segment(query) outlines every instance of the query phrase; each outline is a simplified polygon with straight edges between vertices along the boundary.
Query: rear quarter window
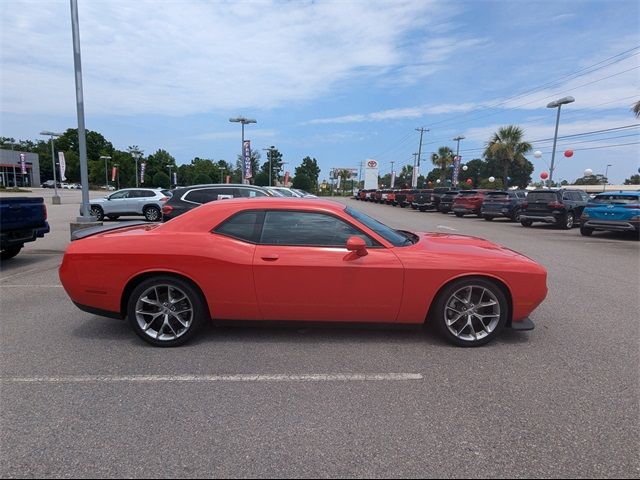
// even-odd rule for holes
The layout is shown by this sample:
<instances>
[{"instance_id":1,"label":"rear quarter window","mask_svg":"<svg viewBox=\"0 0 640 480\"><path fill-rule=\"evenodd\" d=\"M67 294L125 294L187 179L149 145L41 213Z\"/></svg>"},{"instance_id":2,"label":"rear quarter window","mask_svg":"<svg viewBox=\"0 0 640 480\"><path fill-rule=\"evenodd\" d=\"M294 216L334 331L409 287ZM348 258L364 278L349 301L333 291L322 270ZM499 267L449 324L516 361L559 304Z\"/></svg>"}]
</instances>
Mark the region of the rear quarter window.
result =
<instances>
[{"instance_id":1,"label":"rear quarter window","mask_svg":"<svg viewBox=\"0 0 640 480\"><path fill-rule=\"evenodd\" d=\"M219 226L214 229L214 232L251 243L257 243L261 233L262 222L264 217L264 212L258 211L246 211L235 215L224 222Z\"/></svg>"}]
</instances>

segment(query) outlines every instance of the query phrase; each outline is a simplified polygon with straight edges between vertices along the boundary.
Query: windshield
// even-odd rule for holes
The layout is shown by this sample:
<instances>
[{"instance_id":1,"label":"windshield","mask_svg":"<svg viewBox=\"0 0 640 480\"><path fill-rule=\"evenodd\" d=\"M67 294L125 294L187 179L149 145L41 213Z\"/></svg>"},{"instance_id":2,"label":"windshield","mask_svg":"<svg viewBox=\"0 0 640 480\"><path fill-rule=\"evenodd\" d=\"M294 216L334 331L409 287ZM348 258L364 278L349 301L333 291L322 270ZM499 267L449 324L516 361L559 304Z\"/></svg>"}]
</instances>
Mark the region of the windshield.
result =
<instances>
[{"instance_id":1,"label":"windshield","mask_svg":"<svg viewBox=\"0 0 640 480\"><path fill-rule=\"evenodd\" d=\"M346 208L345 212L384 238L394 246L405 246L414 244L417 240L417 237L409 232L405 233L401 231L395 230L366 215L350 208Z\"/></svg>"},{"instance_id":2,"label":"windshield","mask_svg":"<svg viewBox=\"0 0 640 480\"><path fill-rule=\"evenodd\" d=\"M595 204L636 204L640 202L640 195L636 196L632 195L608 194L604 195L600 194L602 195L597 195L594 199L590 200L590 203Z\"/></svg>"}]
</instances>

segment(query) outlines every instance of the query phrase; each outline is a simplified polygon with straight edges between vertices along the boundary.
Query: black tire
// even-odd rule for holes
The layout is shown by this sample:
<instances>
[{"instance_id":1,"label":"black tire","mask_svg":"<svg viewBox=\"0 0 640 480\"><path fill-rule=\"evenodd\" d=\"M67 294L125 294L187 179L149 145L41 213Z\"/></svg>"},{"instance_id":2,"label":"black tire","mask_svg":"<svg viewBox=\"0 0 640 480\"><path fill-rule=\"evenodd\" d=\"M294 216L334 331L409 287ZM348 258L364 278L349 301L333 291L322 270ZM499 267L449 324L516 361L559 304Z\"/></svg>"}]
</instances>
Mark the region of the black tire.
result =
<instances>
[{"instance_id":1,"label":"black tire","mask_svg":"<svg viewBox=\"0 0 640 480\"><path fill-rule=\"evenodd\" d=\"M442 336L449 342L455 345L463 347L476 347L484 345L494 339L501 331L507 323L509 312L509 305L506 295L498 285L491 280L480 277L469 277L456 280L445 287L439 294L430 310L429 321L434 323ZM491 311L498 317L497 321L489 319L488 327L493 329L488 333L484 330L479 332L475 329L482 325L479 317L473 315L459 315L460 320L447 327L447 321L452 319L458 310L446 307L453 305L461 309L472 308L481 302L486 303L493 300L491 296L495 298L499 312L495 313L495 306L480 308L482 316ZM466 304L452 296L461 291L465 292L470 287L472 293L470 301ZM460 337L470 335L472 328L475 332L476 340L469 340ZM472 325L461 326L468 321L472 317ZM455 330L460 326L457 337L451 330ZM491 294L480 293L484 290Z\"/></svg>"},{"instance_id":2,"label":"black tire","mask_svg":"<svg viewBox=\"0 0 640 480\"><path fill-rule=\"evenodd\" d=\"M520 216L521 212L519 208L518 210L514 211L514 212L511 217L511 220L515 222L520 222Z\"/></svg>"},{"instance_id":3,"label":"black tire","mask_svg":"<svg viewBox=\"0 0 640 480\"><path fill-rule=\"evenodd\" d=\"M566 230L573 228L575 222L574 213L572 212L567 212L561 219L560 224L559 222L559 227Z\"/></svg>"},{"instance_id":4,"label":"black tire","mask_svg":"<svg viewBox=\"0 0 640 480\"><path fill-rule=\"evenodd\" d=\"M419 211L421 212L425 212L426 210L427 209L423 207L419 207Z\"/></svg>"},{"instance_id":5,"label":"black tire","mask_svg":"<svg viewBox=\"0 0 640 480\"><path fill-rule=\"evenodd\" d=\"M414 211L415 209L416 211L417 207L412 205L411 207Z\"/></svg>"},{"instance_id":6,"label":"black tire","mask_svg":"<svg viewBox=\"0 0 640 480\"><path fill-rule=\"evenodd\" d=\"M483 216L484 220L488 221L492 221L494 218L494 217L489 215L485 215Z\"/></svg>"},{"instance_id":7,"label":"black tire","mask_svg":"<svg viewBox=\"0 0 640 480\"><path fill-rule=\"evenodd\" d=\"M403 204L400 204L401 209L402 208L405 208L407 206Z\"/></svg>"},{"instance_id":8,"label":"black tire","mask_svg":"<svg viewBox=\"0 0 640 480\"><path fill-rule=\"evenodd\" d=\"M7 247L1 250L0 255L0 260L7 260L12 258L16 256L21 250L23 246L24 245L19 245L21 246L17 246Z\"/></svg>"},{"instance_id":9,"label":"black tire","mask_svg":"<svg viewBox=\"0 0 640 480\"><path fill-rule=\"evenodd\" d=\"M581 225L580 230L581 235L586 236L591 236L594 230L591 228L589 228L582 226Z\"/></svg>"},{"instance_id":10,"label":"black tire","mask_svg":"<svg viewBox=\"0 0 640 480\"><path fill-rule=\"evenodd\" d=\"M454 212L456 217L462 218L464 215L463 213L455 212Z\"/></svg>"},{"instance_id":11,"label":"black tire","mask_svg":"<svg viewBox=\"0 0 640 480\"><path fill-rule=\"evenodd\" d=\"M520 222L523 227L531 227L533 223L531 220L521 220Z\"/></svg>"},{"instance_id":12,"label":"black tire","mask_svg":"<svg viewBox=\"0 0 640 480\"><path fill-rule=\"evenodd\" d=\"M146 220L152 222L156 222L161 220L161 212L159 208L155 206L149 206L144 209L144 215Z\"/></svg>"},{"instance_id":13,"label":"black tire","mask_svg":"<svg viewBox=\"0 0 640 480\"><path fill-rule=\"evenodd\" d=\"M188 341L193 336L203 323L208 311L205 301L200 292L189 282L181 278L165 275L158 275L142 281L132 292L127 301L127 315L129 323L136 334L145 341L155 346L166 347L173 347L181 345ZM173 291L181 290L192 309L189 326L184 332L180 332L180 324L175 318L171 318L169 314L162 315L151 322L146 330L139 324L149 317L142 315L138 319L137 304L141 297L149 295L144 293L156 286L159 297L155 299L162 305L171 305L167 297L163 297L163 291L166 286L177 289ZM157 329L158 336L166 331L165 323L170 321L167 325L171 331L175 325L178 330L179 335L172 339L153 338L153 329ZM182 301L174 303L181 309L188 305ZM165 307L158 305L158 311ZM182 321L187 321L185 316ZM150 330L150 333L145 333Z\"/></svg>"},{"instance_id":14,"label":"black tire","mask_svg":"<svg viewBox=\"0 0 640 480\"><path fill-rule=\"evenodd\" d=\"M90 211L91 215L97 219L97 221L102 221L104 218L104 213L101 207L94 205L92 205Z\"/></svg>"},{"instance_id":15,"label":"black tire","mask_svg":"<svg viewBox=\"0 0 640 480\"><path fill-rule=\"evenodd\" d=\"M111 220L115 220L114 221L118 219L119 217L119 215L107 215L107 218Z\"/></svg>"}]
</instances>

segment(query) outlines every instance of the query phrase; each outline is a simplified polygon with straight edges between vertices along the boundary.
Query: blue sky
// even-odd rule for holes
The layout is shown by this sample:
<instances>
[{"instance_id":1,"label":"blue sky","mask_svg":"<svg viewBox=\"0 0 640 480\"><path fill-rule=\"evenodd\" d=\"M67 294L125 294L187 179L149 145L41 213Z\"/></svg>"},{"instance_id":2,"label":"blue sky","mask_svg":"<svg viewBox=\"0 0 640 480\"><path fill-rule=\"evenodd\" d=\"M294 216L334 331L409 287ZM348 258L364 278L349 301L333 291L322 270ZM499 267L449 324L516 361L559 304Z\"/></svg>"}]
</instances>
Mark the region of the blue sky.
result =
<instances>
[{"instance_id":1,"label":"blue sky","mask_svg":"<svg viewBox=\"0 0 640 480\"><path fill-rule=\"evenodd\" d=\"M464 161L478 157L484 144L500 125L519 124L542 158L533 158L535 178L549 167L551 141L539 141L553 136L555 112L544 107L551 100L572 94L577 101L562 110L560 136L627 126L633 127L559 141L555 179L575 180L587 167L601 174L610 163L609 178L614 184L636 172L640 164L640 123L629 110L640 97L640 3L636 1L497 1L447 2L422 0L249 2L79 0L86 120L87 128L101 132L119 149L138 144L147 154L164 147L182 164L196 157L233 160L240 150L240 127L227 121L238 114L257 119L258 124L248 126L246 136L255 148L278 147L292 172L306 154L317 158L325 179L331 167L356 167L368 157L381 161L381 174L411 163L419 141L418 126L431 129L424 137L423 158L442 145L455 146L452 137L465 135L461 148ZM4 1L0 4L0 135L33 140L41 130L61 130L76 126L69 1ZM570 160L561 153L569 147L576 151Z\"/></svg>"}]
</instances>

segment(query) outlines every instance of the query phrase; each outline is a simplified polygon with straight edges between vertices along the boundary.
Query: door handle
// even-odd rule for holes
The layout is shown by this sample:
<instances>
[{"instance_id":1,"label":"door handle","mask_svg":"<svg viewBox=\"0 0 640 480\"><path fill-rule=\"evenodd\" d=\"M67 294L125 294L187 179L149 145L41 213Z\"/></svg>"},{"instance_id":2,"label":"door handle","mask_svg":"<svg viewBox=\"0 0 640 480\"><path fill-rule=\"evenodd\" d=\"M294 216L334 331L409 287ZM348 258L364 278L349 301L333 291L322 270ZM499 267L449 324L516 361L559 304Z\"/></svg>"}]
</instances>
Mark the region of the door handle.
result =
<instances>
[{"instance_id":1,"label":"door handle","mask_svg":"<svg viewBox=\"0 0 640 480\"><path fill-rule=\"evenodd\" d=\"M275 261L279 259L279 255L275 254L271 254L269 255L265 255L261 257L263 260L268 261Z\"/></svg>"}]
</instances>

